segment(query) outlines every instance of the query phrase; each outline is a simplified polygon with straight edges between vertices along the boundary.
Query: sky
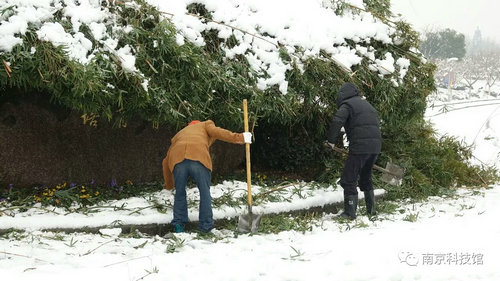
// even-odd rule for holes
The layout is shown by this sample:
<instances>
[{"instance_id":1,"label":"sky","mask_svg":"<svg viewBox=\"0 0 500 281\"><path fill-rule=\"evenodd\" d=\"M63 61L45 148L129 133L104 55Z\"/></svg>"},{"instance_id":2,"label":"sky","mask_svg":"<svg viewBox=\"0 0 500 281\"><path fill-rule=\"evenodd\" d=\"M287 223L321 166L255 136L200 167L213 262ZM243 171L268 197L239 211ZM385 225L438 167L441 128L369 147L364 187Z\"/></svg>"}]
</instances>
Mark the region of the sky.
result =
<instances>
[{"instance_id":1,"label":"sky","mask_svg":"<svg viewBox=\"0 0 500 281\"><path fill-rule=\"evenodd\" d=\"M494 0L477 0L473 1L469 0L391 0L392 10L395 14L401 14L407 21L413 25L416 30L421 32L427 30L450 28L462 33L467 37L472 38L475 30L479 28L483 39L490 39L500 43L500 16L498 15L500 11L500 1Z\"/></svg>"}]
</instances>

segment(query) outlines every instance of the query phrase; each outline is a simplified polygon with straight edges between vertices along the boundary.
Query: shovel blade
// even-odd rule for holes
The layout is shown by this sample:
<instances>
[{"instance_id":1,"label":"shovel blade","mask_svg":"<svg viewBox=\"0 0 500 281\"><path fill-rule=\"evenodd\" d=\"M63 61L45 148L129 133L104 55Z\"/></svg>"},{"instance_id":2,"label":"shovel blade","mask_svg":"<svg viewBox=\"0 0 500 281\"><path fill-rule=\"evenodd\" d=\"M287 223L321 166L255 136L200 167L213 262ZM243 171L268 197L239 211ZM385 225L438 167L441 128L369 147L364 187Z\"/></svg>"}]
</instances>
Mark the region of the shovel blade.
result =
<instances>
[{"instance_id":1,"label":"shovel blade","mask_svg":"<svg viewBox=\"0 0 500 281\"><path fill-rule=\"evenodd\" d=\"M242 215L239 216L238 225L238 232L243 233L257 233L261 220L261 215L256 215L249 213L248 214Z\"/></svg>"},{"instance_id":2,"label":"shovel blade","mask_svg":"<svg viewBox=\"0 0 500 281\"><path fill-rule=\"evenodd\" d=\"M383 173L381 180L385 182L392 185L399 186L402 184L402 181L404 173L404 169L396 165L389 162L388 162L385 169L390 172L388 173Z\"/></svg>"}]
</instances>

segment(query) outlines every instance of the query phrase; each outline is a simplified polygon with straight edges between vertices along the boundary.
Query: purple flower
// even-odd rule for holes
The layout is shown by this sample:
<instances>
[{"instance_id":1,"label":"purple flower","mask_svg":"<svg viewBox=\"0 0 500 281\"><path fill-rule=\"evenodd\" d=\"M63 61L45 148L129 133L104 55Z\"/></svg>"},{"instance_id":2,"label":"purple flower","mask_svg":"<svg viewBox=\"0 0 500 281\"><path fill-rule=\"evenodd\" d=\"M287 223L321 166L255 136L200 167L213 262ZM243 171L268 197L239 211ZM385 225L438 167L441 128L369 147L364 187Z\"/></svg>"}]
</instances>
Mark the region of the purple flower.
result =
<instances>
[{"instance_id":1,"label":"purple flower","mask_svg":"<svg viewBox=\"0 0 500 281\"><path fill-rule=\"evenodd\" d=\"M2 202L6 201L6 198L0 198L0 202Z\"/></svg>"},{"instance_id":2,"label":"purple flower","mask_svg":"<svg viewBox=\"0 0 500 281\"><path fill-rule=\"evenodd\" d=\"M110 186L112 187L116 187L117 185L116 180L113 178L111 181Z\"/></svg>"},{"instance_id":3,"label":"purple flower","mask_svg":"<svg viewBox=\"0 0 500 281\"><path fill-rule=\"evenodd\" d=\"M90 183L90 185L94 185L95 181L94 183L94 179L92 179Z\"/></svg>"},{"instance_id":4,"label":"purple flower","mask_svg":"<svg viewBox=\"0 0 500 281\"><path fill-rule=\"evenodd\" d=\"M9 184L9 194L11 192L14 186L13 184Z\"/></svg>"},{"instance_id":5,"label":"purple flower","mask_svg":"<svg viewBox=\"0 0 500 281\"><path fill-rule=\"evenodd\" d=\"M70 188L75 187L77 185L74 183L70 183Z\"/></svg>"}]
</instances>

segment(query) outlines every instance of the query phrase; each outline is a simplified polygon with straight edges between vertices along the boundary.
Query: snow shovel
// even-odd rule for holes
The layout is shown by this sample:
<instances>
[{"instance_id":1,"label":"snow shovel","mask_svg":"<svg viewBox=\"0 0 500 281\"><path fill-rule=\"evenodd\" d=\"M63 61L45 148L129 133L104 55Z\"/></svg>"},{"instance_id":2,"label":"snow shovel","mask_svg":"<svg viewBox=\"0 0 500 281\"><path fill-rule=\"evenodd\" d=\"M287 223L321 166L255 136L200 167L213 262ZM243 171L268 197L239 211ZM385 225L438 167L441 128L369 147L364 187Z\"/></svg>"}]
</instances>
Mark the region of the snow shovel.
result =
<instances>
[{"instance_id":1,"label":"snow shovel","mask_svg":"<svg viewBox=\"0 0 500 281\"><path fill-rule=\"evenodd\" d=\"M247 184L248 214L240 215L238 223L238 232L242 233L246 233L250 232L252 233L256 233L260 224L261 219L261 215L254 215L252 212L252 204L251 181L250 154L250 144L246 143L245 142L246 160ZM245 132L249 132L248 118L247 101L245 98L243 101L244 125Z\"/></svg>"},{"instance_id":2,"label":"snow shovel","mask_svg":"<svg viewBox=\"0 0 500 281\"><path fill-rule=\"evenodd\" d=\"M382 177L382 181L392 185L399 186L401 185L404 174L404 169L399 166L396 165L389 162L388 162L385 169L375 164L373 168L383 173ZM342 154L348 155L348 152L345 150L337 147L333 147L333 150Z\"/></svg>"}]
</instances>

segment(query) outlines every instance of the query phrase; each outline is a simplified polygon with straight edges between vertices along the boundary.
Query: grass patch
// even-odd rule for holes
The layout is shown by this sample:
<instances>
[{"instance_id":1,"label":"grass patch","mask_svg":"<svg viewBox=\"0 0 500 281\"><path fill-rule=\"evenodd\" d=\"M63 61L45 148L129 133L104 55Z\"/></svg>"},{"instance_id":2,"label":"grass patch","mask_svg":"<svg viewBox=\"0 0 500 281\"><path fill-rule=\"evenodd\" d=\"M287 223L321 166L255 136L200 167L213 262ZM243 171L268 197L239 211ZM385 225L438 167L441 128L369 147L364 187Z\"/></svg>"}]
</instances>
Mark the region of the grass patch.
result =
<instances>
[{"instance_id":1,"label":"grass patch","mask_svg":"<svg viewBox=\"0 0 500 281\"><path fill-rule=\"evenodd\" d=\"M417 213L411 213L411 211L408 215L403 218L404 221L412 222L416 222L418 219L419 215L418 211Z\"/></svg>"},{"instance_id":2,"label":"grass patch","mask_svg":"<svg viewBox=\"0 0 500 281\"><path fill-rule=\"evenodd\" d=\"M313 226L320 226L319 219L322 215L317 213L306 213L293 216L288 214L267 215L262 217L261 224L258 232L265 233L278 233L284 231L298 231L304 233L312 230Z\"/></svg>"},{"instance_id":3,"label":"grass patch","mask_svg":"<svg viewBox=\"0 0 500 281\"><path fill-rule=\"evenodd\" d=\"M91 208L86 209L87 206L94 205L105 201L114 200L118 200L145 195L162 190L163 186L161 182L145 183L137 183L135 184L130 181L120 184L113 181L107 185L99 185L92 183L86 184L64 183L53 186L36 186L32 188L16 188L12 185L8 188L0 192L0 214L6 211L15 209L22 213L38 203L42 206L52 206L64 208L68 210L72 210L81 208L87 211L92 212ZM165 212L165 206L164 202L152 202L152 204L159 212Z\"/></svg>"}]
</instances>

